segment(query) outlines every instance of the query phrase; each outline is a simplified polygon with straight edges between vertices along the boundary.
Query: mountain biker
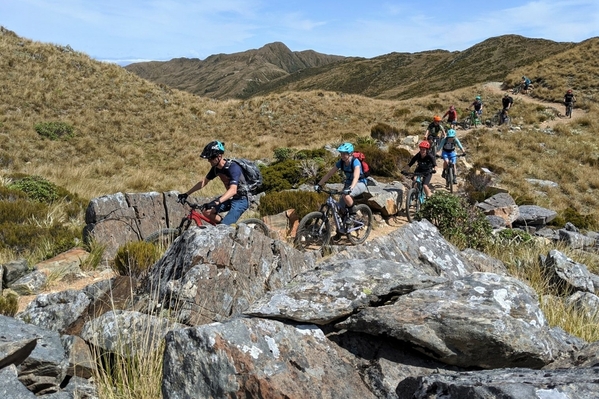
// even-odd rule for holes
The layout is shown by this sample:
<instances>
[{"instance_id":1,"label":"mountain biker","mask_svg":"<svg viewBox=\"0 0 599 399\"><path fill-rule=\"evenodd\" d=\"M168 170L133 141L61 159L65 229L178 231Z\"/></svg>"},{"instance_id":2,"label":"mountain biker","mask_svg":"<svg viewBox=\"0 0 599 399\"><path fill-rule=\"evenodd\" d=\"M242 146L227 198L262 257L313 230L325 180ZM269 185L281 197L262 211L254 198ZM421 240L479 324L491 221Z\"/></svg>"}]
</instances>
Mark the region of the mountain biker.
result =
<instances>
[{"instance_id":1,"label":"mountain biker","mask_svg":"<svg viewBox=\"0 0 599 399\"><path fill-rule=\"evenodd\" d=\"M531 80L525 76L522 76L522 78L521 85L523 90L526 91L528 90L531 83Z\"/></svg>"},{"instance_id":2,"label":"mountain biker","mask_svg":"<svg viewBox=\"0 0 599 399\"><path fill-rule=\"evenodd\" d=\"M442 119L446 119L444 118L447 117L447 122L453 127L458 124L457 123L457 112L454 105L451 105L449 108L442 117Z\"/></svg>"},{"instance_id":3,"label":"mountain biker","mask_svg":"<svg viewBox=\"0 0 599 399\"><path fill-rule=\"evenodd\" d=\"M315 191L319 192L322 186L329 180L331 176L339 170L343 171L345 175L344 187L342 193L342 201L340 201L340 205L342 212L346 207L350 217L347 220L348 224L353 223L352 218L356 214L354 206L354 198L367 190L366 179L362 170L361 162L353 156L354 148L353 144L347 142L340 145L337 150L340 154L340 158L330 170L320 180L315 186Z\"/></svg>"},{"instance_id":4,"label":"mountain biker","mask_svg":"<svg viewBox=\"0 0 599 399\"><path fill-rule=\"evenodd\" d=\"M506 120L508 116L508 111L511 107L513 104L513 98L507 93L505 93L503 98L502 99L502 104L503 108L501 112L500 124L503 124Z\"/></svg>"},{"instance_id":5,"label":"mountain biker","mask_svg":"<svg viewBox=\"0 0 599 399\"><path fill-rule=\"evenodd\" d=\"M431 143L431 148L434 148L433 141L435 146L441 138L445 137L445 131L443 127L440 123L442 119L439 115L435 115L432 122L428 125L425 135L424 139Z\"/></svg>"},{"instance_id":6,"label":"mountain biker","mask_svg":"<svg viewBox=\"0 0 599 399\"><path fill-rule=\"evenodd\" d=\"M206 186L210 181L218 176L226 188L226 192L214 200L207 204L207 209L203 211L204 215L216 224L220 223L228 225L234 224L249 207L250 203L248 196L242 185L245 181L241 167L236 163L222 157L225 151L224 143L217 141L212 141L206 145L199 157L206 159L210 163L211 168L204 178L186 192L178 195L178 200L181 202L194 192L199 190ZM219 215L219 213L229 211L224 218Z\"/></svg>"},{"instance_id":7,"label":"mountain biker","mask_svg":"<svg viewBox=\"0 0 599 399\"><path fill-rule=\"evenodd\" d=\"M475 112L477 119L481 119L481 118L483 111L483 106L484 106L480 95L476 95L474 102L471 104L469 108L472 108Z\"/></svg>"},{"instance_id":8,"label":"mountain biker","mask_svg":"<svg viewBox=\"0 0 599 399\"><path fill-rule=\"evenodd\" d=\"M453 184L457 184L457 174L456 169L457 155L455 149L456 145L460 149L463 155L465 155L465 152L459 140L456 136L456 131L453 129L449 129L446 137L439 144L437 151L442 150L442 159L444 160L442 176L444 179L448 165L448 161L450 158L453 165Z\"/></svg>"},{"instance_id":9,"label":"mountain biker","mask_svg":"<svg viewBox=\"0 0 599 399\"><path fill-rule=\"evenodd\" d=\"M569 106L573 107L573 103L576 102L576 99L573 93L572 89L568 89L565 95L564 96L564 103L566 107L566 113Z\"/></svg>"},{"instance_id":10,"label":"mountain biker","mask_svg":"<svg viewBox=\"0 0 599 399\"><path fill-rule=\"evenodd\" d=\"M436 160L433 153L429 152L430 147L430 143L427 141L422 141L419 145L419 152L415 154L408 164L408 168L412 166L414 163L418 163L416 168L415 173L420 173L424 174L422 182L424 191L427 198L432 194L429 186L432 174L436 173Z\"/></svg>"}]
</instances>

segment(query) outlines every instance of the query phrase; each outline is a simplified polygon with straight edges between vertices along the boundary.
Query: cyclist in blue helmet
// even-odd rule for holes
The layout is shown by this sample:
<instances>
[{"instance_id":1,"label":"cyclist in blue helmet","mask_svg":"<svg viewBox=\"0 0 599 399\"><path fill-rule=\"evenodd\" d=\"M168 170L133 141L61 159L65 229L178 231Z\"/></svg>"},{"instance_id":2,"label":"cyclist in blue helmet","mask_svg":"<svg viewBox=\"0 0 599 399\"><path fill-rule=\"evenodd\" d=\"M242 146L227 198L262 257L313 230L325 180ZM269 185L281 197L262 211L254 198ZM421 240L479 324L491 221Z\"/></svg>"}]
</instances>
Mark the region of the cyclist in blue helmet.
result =
<instances>
[{"instance_id":1,"label":"cyclist in blue helmet","mask_svg":"<svg viewBox=\"0 0 599 399\"><path fill-rule=\"evenodd\" d=\"M204 210L204 215L216 223L220 223L228 225L234 224L249 207L250 203L247 192L244 192L240 183L244 182L243 172L240 166L236 163L222 157L225 151L224 143L217 141L212 141L206 145L201 154L200 157L207 160L211 166L210 170L203 179L186 192L178 195L179 201L185 200L190 194L203 188L212 180L218 176L226 188L226 192L208 204L208 209ZM228 212L223 218L218 214L222 212Z\"/></svg>"},{"instance_id":2,"label":"cyclist in blue helmet","mask_svg":"<svg viewBox=\"0 0 599 399\"><path fill-rule=\"evenodd\" d=\"M345 175L344 187L340 204L342 209L347 208L350 216L355 215L354 202L353 198L367 191L366 181L360 160L353 156L354 148L353 144L347 142L340 145L337 149L340 154L340 160L336 162L334 166L321 179L315 186L315 190L319 191L321 186L323 186L338 170L342 170Z\"/></svg>"},{"instance_id":3,"label":"cyclist in blue helmet","mask_svg":"<svg viewBox=\"0 0 599 399\"><path fill-rule=\"evenodd\" d=\"M456 145L460 149L463 155L465 155L465 152L459 140L456 136L456 131L453 129L449 129L445 138L441 140L436 151L443 150L441 155L444 162L442 176L444 179L448 165L448 161L450 158L453 165L453 184L457 184L456 173L456 167L457 155L455 149Z\"/></svg>"}]
</instances>

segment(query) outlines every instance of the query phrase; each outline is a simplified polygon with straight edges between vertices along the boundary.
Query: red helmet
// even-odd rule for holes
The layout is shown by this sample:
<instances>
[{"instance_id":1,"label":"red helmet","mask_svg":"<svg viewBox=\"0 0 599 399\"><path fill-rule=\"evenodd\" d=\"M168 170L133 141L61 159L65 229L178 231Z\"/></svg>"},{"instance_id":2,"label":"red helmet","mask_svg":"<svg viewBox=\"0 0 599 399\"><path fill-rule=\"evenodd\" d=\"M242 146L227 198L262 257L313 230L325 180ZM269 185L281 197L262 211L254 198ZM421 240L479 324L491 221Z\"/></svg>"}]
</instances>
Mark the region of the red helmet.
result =
<instances>
[{"instance_id":1,"label":"red helmet","mask_svg":"<svg viewBox=\"0 0 599 399\"><path fill-rule=\"evenodd\" d=\"M435 115L433 119L433 121L438 122L439 122L443 119L440 116L436 115Z\"/></svg>"},{"instance_id":2,"label":"red helmet","mask_svg":"<svg viewBox=\"0 0 599 399\"><path fill-rule=\"evenodd\" d=\"M423 141L419 144L419 148L423 148L428 149L430 148L430 143L427 141Z\"/></svg>"},{"instance_id":3,"label":"red helmet","mask_svg":"<svg viewBox=\"0 0 599 399\"><path fill-rule=\"evenodd\" d=\"M572 89L568 89L567 92L568 93L572 93Z\"/></svg>"}]
</instances>

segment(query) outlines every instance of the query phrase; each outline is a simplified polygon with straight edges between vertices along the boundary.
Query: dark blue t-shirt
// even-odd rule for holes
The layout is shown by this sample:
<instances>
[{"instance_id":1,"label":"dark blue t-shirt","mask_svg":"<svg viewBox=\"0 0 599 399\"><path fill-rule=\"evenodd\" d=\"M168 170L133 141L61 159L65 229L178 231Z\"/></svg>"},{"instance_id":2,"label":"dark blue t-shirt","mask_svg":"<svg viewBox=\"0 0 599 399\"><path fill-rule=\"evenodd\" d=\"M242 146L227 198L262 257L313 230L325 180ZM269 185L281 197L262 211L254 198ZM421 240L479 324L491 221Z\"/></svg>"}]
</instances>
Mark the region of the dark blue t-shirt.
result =
<instances>
[{"instance_id":1,"label":"dark blue t-shirt","mask_svg":"<svg viewBox=\"0 0 599 399\"><path fill-rule=\"evenodd\" d=\"M241 167L237 163L227 160L224 167L220 169L216 167L211 168L206 177L208 180L212 180L218 176L226 187L227 191L231 185L238 185L237 194L232 198L236 199L244 195L243 184L245 181L242 171Z\"/></svg>"},{"instance_id":2,"label":"dark blue t-shirt","mask_svg":"<svg viewBox=\"0 0 599 399\"><path fill-rule=\"evenodd\" d=\"M361 182L366 183L366 179L364 178L361 163L357 158L353 157L350 163L351 164L346 166L342 160L338 160L335 165L336 167L344 172L346 178L345 185L350 185L353 181L353 172L356 166L360 166L360 177L358 181Z\"/></svg>"}]
</instances>

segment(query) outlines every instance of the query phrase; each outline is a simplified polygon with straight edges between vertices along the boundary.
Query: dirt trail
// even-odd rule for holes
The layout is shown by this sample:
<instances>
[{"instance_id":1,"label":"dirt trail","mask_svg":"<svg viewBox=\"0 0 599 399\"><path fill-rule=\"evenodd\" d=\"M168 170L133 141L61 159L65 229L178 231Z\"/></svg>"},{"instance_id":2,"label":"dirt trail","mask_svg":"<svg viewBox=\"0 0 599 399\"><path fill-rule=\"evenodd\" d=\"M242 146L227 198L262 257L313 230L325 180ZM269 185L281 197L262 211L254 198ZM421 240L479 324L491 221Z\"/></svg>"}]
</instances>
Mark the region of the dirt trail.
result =
<instances>
[{"instance_id":1,"label":"dirt trail","mask_svg":"<svg viewBox=\"0 0 599 399\"><path fill-rule=\"evenodd\" d=\"M570 119L565 117L565 107L563 103L546 102L530 96L521 94L511 94L511 90L506 91L501 89L502 83L500 82L489 82L482 87L486 91L502 95L508 92L514 99L515 105L519 101L541 105L542 105L548 108L553 108L558 112L558 116L554 119L545 121L540 124L540 128L551 128L559 123L569 121ZM572 120L577 119L586 115L585 111L578 108L574 108L572 114ZM493 115L496 111L491 109L487 109L487 115Z\"/></svg>"},{"instance_id":2,"label":"dirt trail","mask_svg":"<svg viewBox=\"0 0 599 399\"><path fill-rule=\"evenodd\" d=\"M548 128L552 128L557 124L577 119L586 115L586 111L574 107L571 120L564 117L565 109L563 103L558 103L542 101L536 98L521 94L511 94L511 90L507 91L501 89L502 82L489 82L483 85L483 99L484 97L484 92L498 94L502 95L508 92L514 99L516 107L518 102L532 103L555 109L558 113L556 118L552 120L548 120L540 124L541 129ZM403 208L398 215L387 220L387 223L377 223L368 240L390 233L408 222ZM432 176L431 183L434 190L446 190L445 185L445 180L441 177L442 165L442 160L439 159L437 163L437 173ZM469 134L473 130L465 130L457 129L457 137L461 139ZM487 117L494 114L496 110L487 107L486 111ZM457 189L459 190L463 182L458 172L458 185ZM459 157L458 162L458 166L463 165L464 159Z\"/></svg>"}]
</instances>

